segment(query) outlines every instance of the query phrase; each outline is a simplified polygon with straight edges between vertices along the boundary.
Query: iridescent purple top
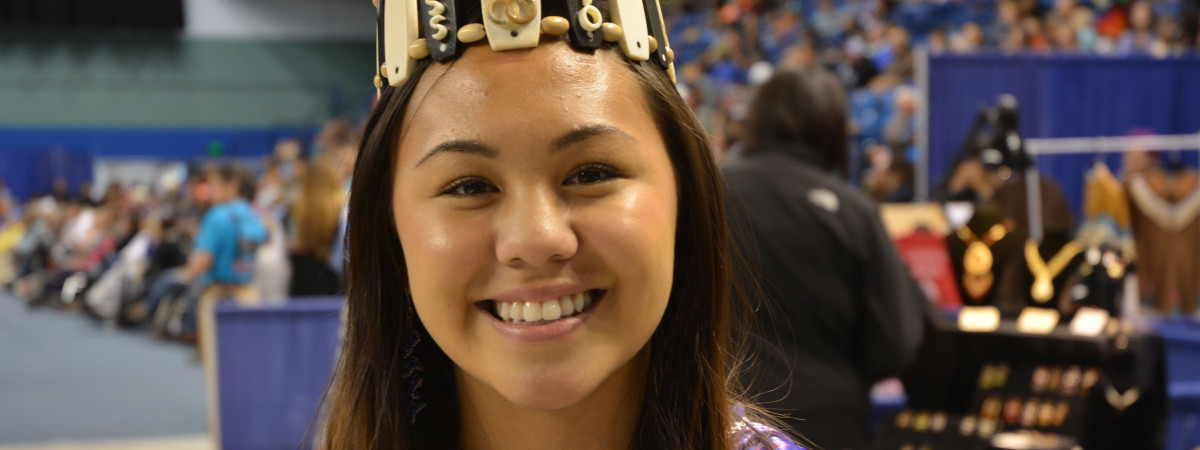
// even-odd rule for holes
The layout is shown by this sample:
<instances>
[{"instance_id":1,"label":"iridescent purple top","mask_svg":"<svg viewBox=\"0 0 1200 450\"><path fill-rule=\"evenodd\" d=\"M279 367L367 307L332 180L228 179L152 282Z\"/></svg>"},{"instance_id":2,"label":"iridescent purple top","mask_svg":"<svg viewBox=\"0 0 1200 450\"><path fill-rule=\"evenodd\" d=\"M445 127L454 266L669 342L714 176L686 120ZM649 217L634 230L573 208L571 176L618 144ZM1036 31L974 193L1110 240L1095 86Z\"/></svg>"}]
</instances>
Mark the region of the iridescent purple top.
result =
<instances>
[{"instance_id":1,"label":"iridescent purple top","mask_svg":"<svg viewBox=\"0 0 1200 450\"><path fill-rule=\"evenodd\" d=\"M731 428L730 432L734 450L804 450L804 448L795 443L792 439L782 432L748 418L745 413L745 409L742 404L738 404L733 407L735 421Z\"/></svg>"}]
</instances>

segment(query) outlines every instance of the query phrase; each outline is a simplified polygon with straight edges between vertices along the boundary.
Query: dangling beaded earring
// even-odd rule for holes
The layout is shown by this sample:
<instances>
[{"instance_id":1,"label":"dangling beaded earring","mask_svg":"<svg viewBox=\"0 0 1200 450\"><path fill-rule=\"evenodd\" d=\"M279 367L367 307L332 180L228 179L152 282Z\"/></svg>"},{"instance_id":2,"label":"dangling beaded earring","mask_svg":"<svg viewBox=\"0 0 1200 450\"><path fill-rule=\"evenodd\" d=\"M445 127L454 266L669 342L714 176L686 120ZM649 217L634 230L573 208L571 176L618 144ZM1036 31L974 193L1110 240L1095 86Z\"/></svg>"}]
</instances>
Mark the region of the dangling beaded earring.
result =
<instances>
[{"instance_id":1,"label":"dangling beaded earring","mask_svg":"<svg viewBox=\"0 0 1200 450\"><path fill-rule=\"evenodd\" d=\"M423 366L416 356L415 351L421 340L421 333L417 329L411 317L416 312L411 312L406 326L407 330L406 336L407 344L403 352L404 362L404 372L403 376L409 395L406 401L410 419L410 424L415 425L418 414L427 406L421 400L419 392L423 384Z\"/></svg>"}]
</instances>

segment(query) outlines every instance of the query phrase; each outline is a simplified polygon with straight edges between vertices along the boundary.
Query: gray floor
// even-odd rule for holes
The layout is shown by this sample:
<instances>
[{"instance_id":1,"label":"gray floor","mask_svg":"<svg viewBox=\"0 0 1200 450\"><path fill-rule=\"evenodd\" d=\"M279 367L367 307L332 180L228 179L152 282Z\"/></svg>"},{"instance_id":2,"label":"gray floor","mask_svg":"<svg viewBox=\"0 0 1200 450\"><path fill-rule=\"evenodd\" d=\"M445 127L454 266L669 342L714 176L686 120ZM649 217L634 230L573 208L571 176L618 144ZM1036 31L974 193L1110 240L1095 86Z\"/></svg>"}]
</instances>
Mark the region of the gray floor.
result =
<instances>
[{"instance_id":1,"label":"gray floor","mask_svg":"<svg viewBox=\"0 0 1200 450\"><path fill-rule=\"evenodd\" d=\"M205 406L202 370L190 347L157 341L144 331L107 330L80 313L68 313L46 309L28 310L23 302L0 291L0 444L56 441L202 434L205 430Z\"/></svg>"}]
</instances>

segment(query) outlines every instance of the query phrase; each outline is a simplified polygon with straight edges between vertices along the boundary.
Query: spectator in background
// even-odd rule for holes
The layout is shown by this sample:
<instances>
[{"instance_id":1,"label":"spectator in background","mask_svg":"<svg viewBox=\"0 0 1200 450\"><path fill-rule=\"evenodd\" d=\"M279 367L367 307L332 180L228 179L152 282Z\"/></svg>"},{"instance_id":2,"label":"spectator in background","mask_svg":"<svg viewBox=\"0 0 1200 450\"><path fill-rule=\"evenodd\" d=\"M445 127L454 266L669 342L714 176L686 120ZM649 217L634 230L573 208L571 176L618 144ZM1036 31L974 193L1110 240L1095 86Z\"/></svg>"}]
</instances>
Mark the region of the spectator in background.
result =
<instances>
[{"instance_id":1,"label":"spectator in background","mask_svg":"<svg viewBox=\"0 0 1200 450\"><path fill-rule=\"evenodd\" d=\"M1017 0L1018 10L1018 14L1022 17L1039 17L1043 16L1047 9L1042 0Z\"/></svg>"},{"instance_id":2,"label":"spectator in background","mask_svg":"<svg viewBox=\"0 0 1200 450\"><path fill-rule=\"evenodd\" d=\"M903 159L908 159L908 155L915 142L915 120L917 104L917 96L911 87L901 86L894 91L893 109L887 124L884 129L884 139L890 152L898 158Z\"/></svg>"},{"instance_id":3,"label":"spectator in background","mask_svg":"<svg viewBox=\"0 0 1200 450\"><path fill-rule=\"evenodd\" d=\"M263 297L254 284L256 258L259 246L267 242L268 230L259 214L249 202L255 197L255 181L249 172L234 164L225 164L207 172L205 176L212 205L202 218L187 264L178 271L178 281L190 287L189 292L199 292L195 305L196 336L210 400L215 396L216 365L212 339L206 338L215 334L214 314L217 301L224 299L231 299L242 305L259 305Z\"/></svg>"},{"instance_id":4,"label":"spectator in background","mask_svg":"<svg viewBox=\"0 0 1200 450\"><path fill-rule=\"evenodd\" d=\"M842 181L847 166L846 101L838 79L825 71L781 71L759 89L749 111L745 157L723 167L733 239L751 266L738 274L747 286L757 286L756 271L761 272L761 295L755 296L759 340L751 342L756 358L743 383L762 406L792 418L785 422L803 436L827 448L866 448L869 439L870 389L873 383L900 372L913 360L922 337L923 296L898 257L871 202Z\"/></svg>"},{"instance_id":5,"label":"spectator in background","mask_svg":"<svg viewBox=\"0 0 1200 450\"><path fill-rule=\"evenodd\" d=\"M910 35L906 29L897 25L892 25L887 28L886 37L886 45L892 54L888 63L879 67L885 67L884 74L894 77L894 83L898 84L912 77L914 69L914 61L911 49L910 40Z\"/></svg>"},{"instance_id":6,"label":"spectator in background","mask_svg":"<svg viewBox=\"0 0 1200 450\"><path fill-rule=\"evenodd\" d=\"M78 247L86 238L95 220L95 209L80 203L79 199L68 198L65 202L59 202L64 212L62 226L53 252L58 255L63 256L71 250Z\"/></svg>"},{"instance_id":7,"label":"spectator in background","mask_svg":"<svg viewBox=\"0 0 1200 450\"><path fill-rule=\"evenodd\" d=\"M15 197L12 196L3 179L0 179L0 227L3 227L10 223L20 221L20 212Z\"/></svg>"},{"instance_id":8,"label":"spectator in background","mask_svg":"<svg viewBox=\"0 0 1200 450\"><path fill-rule=\"evenodd\" d=\"M349 185L358 153L359 144L359 140L348 140L339 144L335 147L327 155L322 155L327 165L333 172L333 174L343 186L342 190L348 193Z\"/></svg>"},{"instance_id":9,"label":"spectator in background","mask_svg":"<svg viewBox=\"0 0 1200 450\"><path fill-rule=\"evenodd\" d=\"M11 201L4 197L0 196L0 228L4 228L12 222L12 218L15 217L13 213L13 205Z\"/></svg>"},{"instance_id":10,"label":"spectator in background","mask_svg":"<svg viewBox=\"0 0 1200 450\"><path fill-rule=\"evenodd\" d=\"M72 196L70 196L68 180L64 177L59 176L54 181L51 190L50 195L53 199L55 201L61 204L67 201Z\"/></svg>"},{"instance_id":11,"label":"spectator in background","mask_svg":"<svg viewBox=\"0 0 1200 450\"><path fill-rule=\"evenodd\" d=\"M889 152L883 152L873 156L880 156L877 164L874 157L871 162L878 165L872 167L864 181L864 187L867 193L873 200L883 203L905 203L914 201L914 192L913 181L914 171L913 166L907 159L896 157Z\"/></svg>"},{"instance_id":12,"label":"spectator in background","mask_svg":"<svg viewBox=\"0 0 1200 450\"><path fill-rule=\"evenodd\" d=\"M27 225L25 233L13 248L14 267L16 280L13 282L12 293L29 301L39 299L43 293L43 280L50 258L50 249L57 246L57 241L64 219L58 203L53 197L47 196L29 203L25 209L26 216L24 220Z\"/></svg>"},{"instance_id":13,"label":"spectator in background","mask_svg":"<svg viewBox=\"0 0 1200 450\"><path fill-rule=\"evenodd\" d=\"M1068 21L1062 20L1056 18L1047 22L1047 30L1052 47L1057 54L1077 54L1082 53L1077 41L1078 34Z\"/></svg>"},{"instance_id":14,"label":"spectator in background","mask_svg":"<svg viewBox=\"0 0 1200 450\"><path fill-rule=\"evenodd\" d=\"M780 68L787 69L809 69L817 67L819 63L818 56L813 42L808 39L788 48L783 54L778 64Z\"/></svg>"},{"instance_id":15,"label":"spectator in background","mask_svg":"<svg viewBox=\"0 0 1200 450\"><path fill-rule=\"evenodd\" d=\"M1097 52L1098 36L1092 24L1094 20L1094 15L1091 9L1081 6L1077 6L1072 13L1069 19L1070 26L1074 29L1076 36L1075 40L1081 51L1085 53L1093 53Z\"/></svg>"},{"instance_id":16,"label":"spectator in background","mask_svg":"<svg viewBox=\"0 0 1200 450\"><path fill-rule=\"evenodd\" d=\"M789 12L778 12L769 22L770 26L765 28L759 35L759 44L764 55L769 60L778 60L783 51L792 43L801 40L813 41L814 37L810 33L802 32L802 27L797 15Z\"/></svg>"},{"instance_id":17,"label":"spectator in background","mask_svg":"<svg viewBox=\"0 0 1200 450\"><path fill-rule=\"evenodd\" d=\"M27 222L20 220L13 221L0 221L0 289L7 289L17 274L16 265L16 259L13 251L27 230ZM8 208L12 207L8 200L0 195L0 214L0 218L8 214Z\"/></svg>"},{"instance_id":18,"label":"spectator in background","mask_svg":"<svg viewBox=\"0 0 1200 450\"><path fill-rule=\"evenodd\" d=\"M1180 54L1184 51L1182 39L1182 34L1180 25L1174 20L1164 17L1160 17L1156 24L1156 47L1152 48L1152 54L1159 58Z\"/></svg>"},{"instance_id":19,"label":"spectator in background","mask_svg":"<svg viewBox=\"0 0 1200 450\"><path fill-rule=\"evenodd\" d=\"M842 20L836 10L832 0L819 0L817 4L817 11L813 14L812 21L812 28L823 42L835 42L839 36L842 30Z\"/></svg>"},{"instance_id":20,"label":"spectator in background","mask_svg":"<svg viewBox=\"0 0 1200 450\"><path fill-rule=\"evenodd\" d=\"M101 201L98 203L93 202L93 206L103 205L107 207L113 207L120 208L125 200L125 194L122 186L118 183L109 183L106 187ZM92 187L90 183L84 182L88 184L86 190L81 189L81 194L86 193L90 195L92 191Z\"/></svg>"},{"instance_id":21,"label":"spectator in background","mask_svg":"<svg viewBox=\"0 0 1200 450\"><path fill-rule=\"evenodd\" d=\"M1154 14L1149 2L1142 0L1130 2L1129 11L1129 28L1124 31L1117 40L1116 49L1117 55L1150 55L1155 54L1158 39L1153 30ZM1165 56L1165 49L1160 49L1161 56Z\"/></svg>"},{"instance_id":22,"label":"spectator in background","mask_svg":"<svg viewBox=\"0 0 1200 450\"><path fill-rule=\"evenodd\" d=\"M254 182L249 173L236 165L228 164L209 171L206 176L212 206L203 216L188 262L179 272L179 281L184 284L197 283L205 288L200 303L220 298L229 297L244 303L258 303L259 295L252 288L255 248L267 240L267 231L258 213L248 201L254 196Z\"/></svg>"},{"instance_id":23,"label":"spectator in background","mask_svg":"<svg viewBox=\"0 0 1200 450\"><path fill-rule=\"evenodd\" d=\"M1008 33L1004 40L999 46L999 50L1005 54L1014 54L1024 52L1028 46L1027 38L1023 28L1021 27L1013 27Z\"/></svg>"},{"instance_id":24,"label":"spectator in background","mask_svg":"<svg viewBox=\"0 0 1200 450\"><path fill-rule=\"evenodd\" d=\"M1048 22L1067 22L1075 10L1078 6L1077 0L1055 0L1052 8L1045 16L1045 20Z\"/></svg>"},{"instance_id":25,"label":"spectator in background","mask_svg":"<svg viewBox=\"0 0 1200 450\"><path fill-rule=\"evenodd\" d=\"M92 272L102 267L105 258L116 249L117 238L114 234L115 208L91 208L94 210L92 223L80 241L76 243L76 247L69 252L69 257L61 265L61 269L77 272Z\"/></svg>"},{"instance_id":26,"label":"spectator in background","mask_svg":"<svg viewBox=\"0 0 1200 450\"><path fill-rule=\"evenodd\" d=\"M93 186L92 182L88 180L80 181L79 187L79 191L77 196L77 200L80 204L90 208L98 205L98 204L93 197Z\"/></svg>"},{"instance_id":27,"label":"spectator in background","mask_svg":"<svg viewBox=\"0 0 1200 450\"><path fill-rule=\"evenodd\" d=\"M1019 30L1020 26L1020 16L1016 0L1003 0L997 3L997 21L988 27L987 36L987 42L991 45L999 46L1008 40L1011 33L1015 30Z\"/></svg>"},{"instance_id":28,"label":"spectator in background","mask_svg":"<svg viewBox=\"0 0 1200 450\"><path fill-rule=\"evenodd\" d=\"M844 54L845 59L838 65L836 70L839 74L844 86L858 88L865 87L879 72L878 68L865 55L864 45L861 38L855 36L847 41Z\"/></svg>"},{"instance_id":29,"label":"spectator in background","mask_svg":"<svg viewBox=\"0 0 1200 450\"><path fill-rule=\"evenodd\" d=\"M0 199L8 200L9 201L13 201L14 199L8 187L3 178L0 178Z\"/></svg>"},{"instance_id":30,"label":"spectator in background","mask_svg":"<svg viewBox=\"0 0 1200 450\"><path fill-rule=\"evenodd\" d=\"M1042 22L1035 17L1029 16L1022 19L1022 27L1025 37L1026 50L1038 53L1048 53L1051 49L1050 42L1046 35Z\"/></svg>"},{"instance_id":31,"label":"spectator in background","mask_svg":"<svg viewBox=\"0 0 1200 450\"><path fill-rule=\"evenodd\" d=\"M331 151L342 143L353 140L358 131L346 118L335 118L326 121L314 139L314 147L309 155L314 156L321 155Z\"/></svg>"},{"instance_id":32,"label":"spectator in background","mask_svg":"<svg viewBox=\"0 0 1200 450\"><path fill-rule=\"evenodd\" d=\"M289 296L335 295L340 289L340 277L328 263L337 238L342 207L345 201L342 183L327 164L314 164L309 167L300 179L300 198L290 206L291 237L289 245L289 258L292 268Z\"/></svg>"},{"instance_id":33,"label":"spectator in background","mask_svg":"<svg viewBox=\"0 0 1200 450\"><path fill-rule=\"evenodd\" d=\"M280 173L280 161L275 155L263 156L263 173L258 182L254 203L259 209L270 212L280 219L284 214L286 182Z\"/></svg>"},{"instance_id":34,"label":"spectator in background","mask_svg":"<svg viewBox=\"0 0 1200 450\"><path fill-rule=\"evenodd\" d=\"M931 55L939 55L948 51L949 47L947 40L945 28L938 28L931 31L928 35L926 41L926 47Z\"/></svg>"},{"instance_id":35,"label":"spectator in background","mask_svg":"<svg viewBox=\"0 0 1200 450\"><path fill-rule=\"evenodd\" d=\"M960 54L968 54L977 52L983 46L983 35L980 26L974 22L966 22L961 27L958 33L951 39L951 48L953 52Z\"/></svg>"}]
</instances>

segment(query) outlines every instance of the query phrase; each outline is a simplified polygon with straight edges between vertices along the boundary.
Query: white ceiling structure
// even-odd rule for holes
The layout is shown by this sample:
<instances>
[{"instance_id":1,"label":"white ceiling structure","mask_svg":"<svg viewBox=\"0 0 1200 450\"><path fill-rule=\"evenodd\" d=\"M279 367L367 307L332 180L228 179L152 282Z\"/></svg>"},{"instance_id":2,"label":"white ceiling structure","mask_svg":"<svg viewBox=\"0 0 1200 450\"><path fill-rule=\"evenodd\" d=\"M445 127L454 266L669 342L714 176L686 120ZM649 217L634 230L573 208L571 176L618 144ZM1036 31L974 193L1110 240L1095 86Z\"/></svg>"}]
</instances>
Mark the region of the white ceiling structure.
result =
<instances>
[{"instance_id":1,"label":"white ceiling structure","mask_svg":"<svg viewBox=\"0 0 1200 450\"><path fill-rule=\"evenodd\" d=\"M371 39L374 35L375 10L370 0L185 0L186 36L198 38L243 39Z\"/></svg>"}]
</instances>

